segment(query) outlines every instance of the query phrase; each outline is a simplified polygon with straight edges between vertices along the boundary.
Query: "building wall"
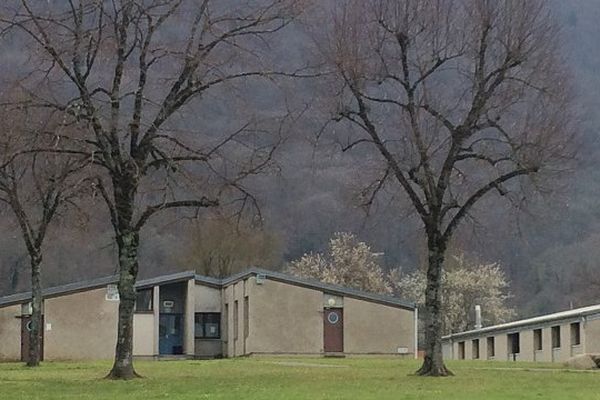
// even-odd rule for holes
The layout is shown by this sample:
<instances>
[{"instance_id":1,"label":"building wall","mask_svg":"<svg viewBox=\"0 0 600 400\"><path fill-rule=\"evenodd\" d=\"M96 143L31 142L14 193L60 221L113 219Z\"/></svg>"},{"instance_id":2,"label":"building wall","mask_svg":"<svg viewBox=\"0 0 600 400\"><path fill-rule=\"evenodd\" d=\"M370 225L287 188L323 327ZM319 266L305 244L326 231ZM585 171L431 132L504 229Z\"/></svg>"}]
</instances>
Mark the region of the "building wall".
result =
<instances>
[{"instance_id":1,"label":"building wall","mask_svg":"<svg viewBox=\"0 0 600 400\"><path fill-rule=\"evenodd\" d=\"M599 354L600 352L600 318L597 319L590 317L582 327L582 335L585 339L585 352Z\"/></svg>"},{"instance_id":2,"label":"building wall","mask_svg":"<svg viewBox=\"0 0 600 400\"><path fill-rule=\"evenodd\" d=\"M109 301L105 300L106 288L100 288L45 300L45 324L51 324L51 329L44 332L45 360L51 360L111 359L114 355L117 332L118 301Z\"/></svg>"},{"instance_id":3,"label":"building wall","mask_svg":"<svg viewBox=\"0 0 600 400\"><path fill-rule=\"evenodd\" d=\"M552 362L552 347L551 332L551 328L548 326L542 328L542 350L536 354L536 361L545 362Z\"/></svg>"},{"instance_id":4,"label":"building wall","mask_svg":"<svg viewBox=\"0 0 600 400\"><path fill-rule=\"evenodd\" d=\"M155 319L153 313L136 313L134 316L134 326L133 349L134 356L151 356L155 355L154 346L155 348L154 337L154 323Z\"/></svg>"},{"instance_id":5,"label":"building wall","mask_svg":"<svg viewBox=\"0 0 600 400\"><path fill-rule=\"evenodd\" d=\"M450 360L454 359L453 350L453 344L451 341L447 340L448 341L443 341L442 346L443 358L447 360Z\"/></svg>"},{"instance_id":6,"label":"building wall","mask_svg":"<svg viewBox=\"0 0 600 400\"><path fill-rule=\"evenodd\" d=\"M195 312L207 312L222 313L222 296L221 289L205 286L201 284L196 284L194 296ZM195 339L195 357L208 358L217 357L223 355L223 345L226 335L226 325L223 321L224 315L222 315L221 339Z\"/></svg>"},{"instance_id":7,"label":"building wall","mask_svg":"<svg viewBox=\"0 0 600 400\"><path fill-rule=\"evenodd\" d=\"M302 353L319 354L323 352L323 293L318 290L304 288L267 279L261 284L257 286L255 277L250 277L247 282L247 287L249 298L249 326L247 346L248 353Z\"/></svg>"},{"instance_id":8,"label":"building wall","mask_svg":"<svg viewBox=\"0 0 600 400\"><path fill-rule=\"evenodd\" d=\"M443 340L443 347L444 357L448 359L459 359L458 342L465 341L465 359L472 359L472 341L478 338L480 342L480 358L484 360L487 356L487 337L493 336L495 340L495 360L504 361L512 361L512 357L509 353L507 334L519 332L520 341L520 351L517 355L516 360L530 362L534 361L541 362L563 362L578 354L600 352L600 344L593 339L600 337L600 318L595 320L593 318L584 323L580 319L565 320L554 322L550 322L540 326L532 326L516 331L488 332L480 336L469 337L465 339L454 338L452 342L448 340ZM580 322L580 345L571 345L571 324ZM561 339L560 348L552 349L552 330L554 326L559 326ZM534 351L534 329L542 329L542 350Z\"/></svg>"},{"instance_id":9,"label":"building wall","mask_svg":"<svg viewBox=\"0 0 600 400\"><path fill-rule=\"evenodd\" d=\"M195 336L194 329L195 317L195 299L196 287L194 278L187 281L185 292L186 297L185 298L184 333L184 353L191 357L195 355Z\"/></svg>"},{"instance_id":10,"label":"building wall","mask_svg":"<svg viewBox=\"0 0 600 400\"><path fill-rule=\"evenodd\" d=\"M527 330L519 331L520 335L520 352L517 359L519 361L530 361L528 362L534 361L534 337L532 328Z\"/></svg>"},{"instance_id":11,"label":"building wall","mask_svg":"<svg viewBox=\"0 0 600 400\"><path fill-rule=\"evenodd\" d=\"M465 359L467 360L471 360L473 356L472 351L472 340L466 340L464 341L465 343L464 347L465 351Z\"/></svg>"},{"instance_id":12,"label":"building wall","mask_svg":"<svg viewBox=\"0 0 600 400\"><path fill-rule=\"evenodd\" d=\"M0 308L0 361L18 361L21 357L21 352L20 348L21 344L21 320L18 318L21 314L21 305L16 305Z\"/></svg>"},{"instance_id":13,"label":"building wall","mask_svg":"<svg viewBox=\"0 0 600 400\"><path fill-rule=\"evenodd\" d=\"M234 357L246 354L246 347L247 341L244 335L244 311L245 281L240 281L225 288L224 293L224 303L228 305L228 314L224 325L227 330L226 339L224 343L225 353L228 357ZM236 311L236 300L237 302L237 314Z\"/></svg>"},{"instance_id":14,"label":"building wall","mask_svg":"<svg viewBox=\"0 0 600 400\"><path fill-rule=\"evenodd\" d=\"M221 289L205 286L201 284L195 284L195 312L221 312L222 304L221 293Z\"/></svg>"},{"instance_id":15,"label":"building wall","mask_svg":"<svg viewBox=\"0 0 600 400\"><path fill-rule=\"evenodd\" d=\"M495 339L495 360L502 361L508 361L508 351L507 344L508 346L507 335L504 333L494 335Z\"/></svg>"},{"instance_id":16,"label":"building wall","mask_svg":"<svg viewBox=\"0 0 600 400\"><path fill-rule=\"evenodd\" d=\"M369 354L373 353L396 354L400 351L414 355L415 349L414 340L415 334L414 329L414 312L412 311L361 300L345 297L344 302L344 353Z\"/></svg>"}]
</instances>

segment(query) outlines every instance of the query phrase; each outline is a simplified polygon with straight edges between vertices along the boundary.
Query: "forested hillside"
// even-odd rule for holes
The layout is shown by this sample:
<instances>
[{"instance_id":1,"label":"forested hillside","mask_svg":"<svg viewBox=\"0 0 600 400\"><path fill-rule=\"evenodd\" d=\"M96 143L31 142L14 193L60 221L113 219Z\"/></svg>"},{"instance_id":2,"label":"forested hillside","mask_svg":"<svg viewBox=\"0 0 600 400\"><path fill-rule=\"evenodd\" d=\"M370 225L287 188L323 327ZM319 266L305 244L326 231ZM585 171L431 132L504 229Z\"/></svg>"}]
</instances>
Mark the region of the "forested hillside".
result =
<instances>
[{"instance_id":1,"label":"forested hillside","mask_svg":"<svg viewBox=\"0 0 600 400\"><path fill-rule=\"evenodd\" d=\"M484 202L475 214L475 222L462 227L452 245L454 249L464 251L474 259L501 264L512 282L513 302L522 316L600 302L600 175L599 111L600 107L600 2L595 0L554 1L554 11L562 26L565 52L564 67L572 72L581 133L578 159L571 171L550 184L545 192L515 207L497 198ZM357 157L370 157L369 153L344 154L331 135L321 134L325 119L313 100L319 85L314 80L304 78L279 83L278 89L251 85L235 88L241 92L239 104L224 103L216 97L211 99L211 106L197 111L195 121L206 130L213 126L203 124L210 117L211 123L226 125L253 115L263 119L283 104L298 111L296 120L287 127L282 144L276 152L276 166L266 175L257 176L246 184L259 202L261 214L260 221L253 217L252 230L263 230L266 238L274 238L272 246L264 246L273 254L263 257L268 266L274 268L307 252L322 250L334 232L353 232L383 255L386 265L390 268L401 266L406 272L420 267L424 261L423 232L415 219L402 204L402 198L380 201L366 213L358 201L362 177L352 169ZM77 214L67 216L51 229L46 245L43 276L45 287L114 273L116 269L116 251L101 199L87 199ZM199 256L193 250L210 232L189 213L164 214L143 231L140 272L142 277L189 269L201 270ZM15 224L9 212L0 213L0 227L5 234L0 242L0 293L6 294L27 289L29 276L27 255ZM288 32L273 50L283 68L301 67L312 61L310 20L304 21L308 28ZM15 43L7 47L11 57L1 63L3 69L24 62Z\"/></svg>"}]
</instances>

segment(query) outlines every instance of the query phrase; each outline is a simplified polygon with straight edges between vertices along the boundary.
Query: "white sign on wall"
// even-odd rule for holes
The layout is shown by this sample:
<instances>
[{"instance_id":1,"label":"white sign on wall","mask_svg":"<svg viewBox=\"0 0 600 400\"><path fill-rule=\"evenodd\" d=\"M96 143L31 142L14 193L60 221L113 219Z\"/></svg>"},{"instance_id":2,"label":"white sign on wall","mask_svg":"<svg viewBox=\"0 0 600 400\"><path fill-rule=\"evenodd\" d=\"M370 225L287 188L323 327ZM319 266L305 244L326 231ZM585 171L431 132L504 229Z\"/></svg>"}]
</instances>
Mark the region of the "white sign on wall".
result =
<instances>
[{"instance_id":1,"label":"white sign on wall","mask_svg":"<svg viewBox=\"0 0 600 400\"><path fill-rule=\"evenodd\" d=\"M107 285L107 289L105 299L108 301L119 301L119 294L117 285L111 284Z\"/></svg>"}]
</instances>

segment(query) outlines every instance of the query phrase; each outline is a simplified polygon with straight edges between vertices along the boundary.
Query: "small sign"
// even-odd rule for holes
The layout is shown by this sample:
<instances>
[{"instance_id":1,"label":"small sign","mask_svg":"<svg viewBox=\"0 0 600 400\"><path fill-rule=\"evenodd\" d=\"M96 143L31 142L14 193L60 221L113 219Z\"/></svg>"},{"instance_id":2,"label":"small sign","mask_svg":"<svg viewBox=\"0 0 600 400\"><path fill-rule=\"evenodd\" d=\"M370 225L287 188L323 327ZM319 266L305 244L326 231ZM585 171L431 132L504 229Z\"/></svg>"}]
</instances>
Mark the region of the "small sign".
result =
<instances>
[{"instance_id":1,"label":"small sign","mask_svg":"<svg viewBox=\"0 0 600 400\"><path fill-rule=\"evenodd\" d=\"M398 347L397 349L397 353L400 354L407 354L409 351L410 350L406 347Z\"/></svg>"},{"instance_id":2,"label":"small sign","mask_svg":"<svg viewBox=\"0 0 600 400\"><path fill-rule=\"evenodd\" d=\"M105 298L108 301L119 301L119 294L117 285L111 284L107 286L107 290Z\"/></svg>"},{"instance_id":3,"label":"small sign","mask_svg":"<svg viewBox=\"0 0 600 400\"><path fill-rule=\"evenodd\" d=\"M52 330L52 326L51 323L46 323L46 331L50 331Z\"/></svg>"}]
</instances>

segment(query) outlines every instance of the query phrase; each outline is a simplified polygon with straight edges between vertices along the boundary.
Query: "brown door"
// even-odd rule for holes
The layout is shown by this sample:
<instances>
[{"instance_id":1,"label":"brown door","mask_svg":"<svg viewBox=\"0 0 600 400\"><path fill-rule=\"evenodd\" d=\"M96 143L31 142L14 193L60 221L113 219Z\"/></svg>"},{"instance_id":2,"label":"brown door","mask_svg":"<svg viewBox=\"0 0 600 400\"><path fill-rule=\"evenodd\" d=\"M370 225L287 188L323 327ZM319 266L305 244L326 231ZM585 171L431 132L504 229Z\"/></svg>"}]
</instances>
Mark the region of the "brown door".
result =
<instances>
[{"instance_id":1,"label":"brown door","mask_svg":"<svg viewBox=\"0 0 600 400\"><path fill-rule=\"evenodd\" d=\"M331 352L344 352L343 339L343 309L340 308L324 309L324 350L326 353Z\"/></svg>"},{"instance_id":2,"label":"brown door","mask_svg":"<svg viewBox=\"0 0 600 400\"><path fill-rule=\"evenodd\" d=\"M28 362L29 358L29 335L31 323L31 316L21 316L21 362ZM44 333L44 318L42 315L42 321L40 329L40 359L43 360L44 356L43 331Z\"/></svg>"}]
</instances>

